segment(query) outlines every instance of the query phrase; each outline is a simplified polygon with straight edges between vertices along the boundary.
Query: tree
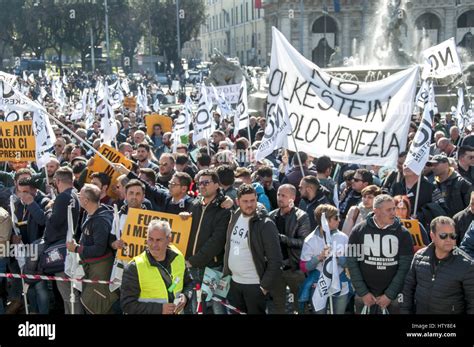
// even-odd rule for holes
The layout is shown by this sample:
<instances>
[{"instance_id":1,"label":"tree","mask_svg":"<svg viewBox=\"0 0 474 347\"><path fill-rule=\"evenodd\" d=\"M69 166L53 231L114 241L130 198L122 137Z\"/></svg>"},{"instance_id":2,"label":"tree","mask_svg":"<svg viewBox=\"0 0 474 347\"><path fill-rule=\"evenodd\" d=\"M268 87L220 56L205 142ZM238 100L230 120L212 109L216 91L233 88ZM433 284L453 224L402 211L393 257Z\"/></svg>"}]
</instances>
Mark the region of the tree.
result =
<instances>
[{"instance_id":1,"label":"tree","mask_svg":"<svg viewBox=\"0 0 474 347\"><path fill-rule=\"evenodd\" d=\"M152 33L158 38L160 48L163 52L169 61L177 62L178 58L176 14L176 3L172 0L167 0L163 1L150 1L150 12L152 24ZM201 24L203 24L206 18L205 11L205 6L203 0L182 0L179 2L181 10L184 10L184 18L180 20L180 31L181 45L192 38L197 36Z\"/></svg>"},{"instance_id":2,"label":"tree","mask_svg":"<svg viewBox=\"0 0 474 347\"><path fill-rule=\"evenodd\" d=\"M147 2L146 0L117 0L116 3L110 6L109 12L110 24L113 36L120 42L123 51L122 58L122 66L124 66L124 60L126 56L129 60L129 66L127 70L131 71L133 67L133 56L136 54L139 42L145 31L145 27L143 18L146 16Z\"/></svg>"},{"instance_id":3,"label":"tree","mask_svg":"<svg viewBox=\"0 0 474 347\"><path fill-rule=\"evenodd\" d=\"M26 45L23 39L22 33L18 33L16 30L17 26L17 19L21 17L25 0L5 0L0 3L0 23L2 23L2 30L0 30L0 41L2 41L4 46L11 46L14 56L20 57L26 48ZM0 65L2 64L3 58L3 49L0 53Z\"/></svg>"}]
</instances>

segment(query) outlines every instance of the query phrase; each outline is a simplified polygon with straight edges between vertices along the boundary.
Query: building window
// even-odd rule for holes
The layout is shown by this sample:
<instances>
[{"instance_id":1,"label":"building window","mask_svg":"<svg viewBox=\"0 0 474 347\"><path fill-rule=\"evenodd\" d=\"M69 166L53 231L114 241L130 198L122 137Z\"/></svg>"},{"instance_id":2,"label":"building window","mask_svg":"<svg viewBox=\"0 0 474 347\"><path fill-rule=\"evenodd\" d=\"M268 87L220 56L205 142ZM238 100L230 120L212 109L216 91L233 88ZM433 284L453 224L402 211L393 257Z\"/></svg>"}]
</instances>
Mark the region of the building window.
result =
<instances>
[{"instance_id":1,"label":"building window","mask_svg":"<svg viewBox=\"0 0 474 347\"><path fill-rule=\"evenodd\" d=\"M234 10L232 7L231 12L231 24L234 25Z\"/></svg>"},{"instance_id":2,"label":"building window","mask_svg":"<svg viewBox=\"0 0 474 347\"><path fill-rule=\"evenodd\" d=\"M240 9L241 17L240 15L241 20L240 23L243 23L244 18L243 11L243 5L240 5Z\"/></svg>"}]
</instances>

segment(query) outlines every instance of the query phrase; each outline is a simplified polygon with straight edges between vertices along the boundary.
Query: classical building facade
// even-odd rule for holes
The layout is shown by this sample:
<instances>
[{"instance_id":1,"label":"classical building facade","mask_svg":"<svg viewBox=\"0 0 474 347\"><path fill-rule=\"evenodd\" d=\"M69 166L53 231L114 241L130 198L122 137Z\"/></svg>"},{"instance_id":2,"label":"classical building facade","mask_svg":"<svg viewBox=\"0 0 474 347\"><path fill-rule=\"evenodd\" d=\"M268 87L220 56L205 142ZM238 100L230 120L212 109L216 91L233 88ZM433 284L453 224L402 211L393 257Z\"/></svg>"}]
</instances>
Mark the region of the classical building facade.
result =
<instances>
[{"instance_id":1,"label":"classical building facade","mask_svg":"<svg viewBox=\"0 0 474 347\"><path fill-rule=\"evenodd\" d=\"M473 60L474 46L473 32L474 26L474 0L380 0L376 1L362 0L341 0L337 1L327 0L265 0L265 33L267 52L271 49L271 26L277 27L304 56L321 66L328 66L332 53L338 50L341 57L352 57L362 63L370 63L374 55L378 54L378 47L392 40L381 30L388 26L395 30L404 51L415 59L422 49L441 42L451 37L455 37L456 43L465 48L466 59Z\"/></svg>"},{"instance_id":2,"label":"classical building facade","mask_svg":"<svg viewBox=\"0 0 474 347\"><path fill-rule=\"evenodd\" d=\"M201 43L201 59L208 62L215 48L228 57L238 57L240 62L246 65L264 65L267 60L267 49L265 34L264 10L261 8L262 0L204 0L207 11L207 19L205 24L201 26L200 36L199 39Z\"/></svg>"}]
</instances>

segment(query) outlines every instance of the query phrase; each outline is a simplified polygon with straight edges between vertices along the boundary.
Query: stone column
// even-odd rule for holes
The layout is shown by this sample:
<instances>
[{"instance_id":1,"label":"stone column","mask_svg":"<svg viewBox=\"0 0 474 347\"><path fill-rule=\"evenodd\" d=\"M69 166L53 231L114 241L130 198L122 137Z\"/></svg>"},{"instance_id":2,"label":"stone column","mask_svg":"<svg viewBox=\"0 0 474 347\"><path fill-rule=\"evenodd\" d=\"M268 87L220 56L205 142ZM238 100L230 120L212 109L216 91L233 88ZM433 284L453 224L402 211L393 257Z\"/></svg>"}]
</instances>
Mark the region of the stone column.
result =
<instances>
[{"instance_id":1,"label":"stone column","mask_svg":"<svg viewBox=\"0 0 474 347\"><path fill-rule=\"evenodd\" d=\"M441 31L441 32L439 36L440 38L440 42L441 42L448 39L452 37L455 37L456 33L457 22L456 21L456 9L451 7L447 7L445 10L445 14L444 29L442 26Z\"/></svg>"},{"instance_id":2,"label":"stone column","mask_svg":"<svg viewBox=\"0 0 474 347\"><path fill-rule=\"evenodd\" d=\"M343 11L342 14L342 28L340 28L341 32L339 33L340 37L339 44L341 51L343 57L349 57L351 54L351 45L350 32L351 30L350 15L348 11Z\"/></svg>"}]
</instances>

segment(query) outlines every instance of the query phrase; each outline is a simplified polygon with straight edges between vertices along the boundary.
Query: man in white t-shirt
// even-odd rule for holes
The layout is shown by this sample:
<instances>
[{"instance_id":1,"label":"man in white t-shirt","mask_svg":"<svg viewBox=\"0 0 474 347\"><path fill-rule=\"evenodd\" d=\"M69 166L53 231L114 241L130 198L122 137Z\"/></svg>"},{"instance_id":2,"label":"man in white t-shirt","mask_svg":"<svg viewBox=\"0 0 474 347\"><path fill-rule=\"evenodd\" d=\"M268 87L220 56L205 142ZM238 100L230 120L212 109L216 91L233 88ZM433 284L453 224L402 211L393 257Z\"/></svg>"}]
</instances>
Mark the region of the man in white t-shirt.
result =
<instances>
[{"instance_id":1,"label":"man in white t-shirt","mask_svg":"<svg viewBox=\"0 0 474 347\"><path fill-rule=\"evenodd\" d=\"M233 216L227 230L227 237L224 260L224 276L231 274L232 278L228 298L230 304L249 314L265 314L266 308L266 296L281 277L282 257L277 228L264 209L257 209L257 197L255 189L249 184L244 184L238 189L237 200L239 208Z\"/></svg>"}]
</instances>

